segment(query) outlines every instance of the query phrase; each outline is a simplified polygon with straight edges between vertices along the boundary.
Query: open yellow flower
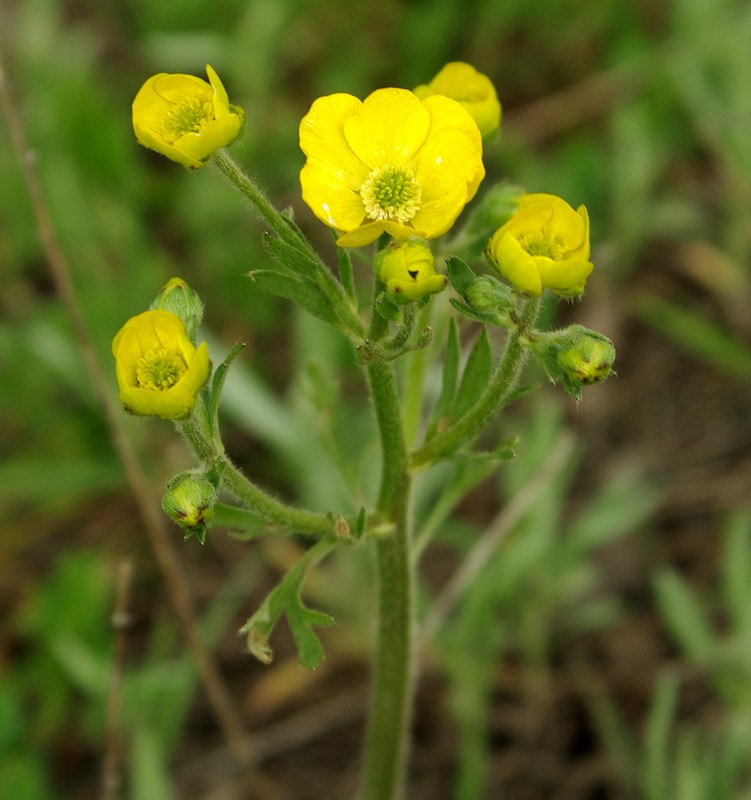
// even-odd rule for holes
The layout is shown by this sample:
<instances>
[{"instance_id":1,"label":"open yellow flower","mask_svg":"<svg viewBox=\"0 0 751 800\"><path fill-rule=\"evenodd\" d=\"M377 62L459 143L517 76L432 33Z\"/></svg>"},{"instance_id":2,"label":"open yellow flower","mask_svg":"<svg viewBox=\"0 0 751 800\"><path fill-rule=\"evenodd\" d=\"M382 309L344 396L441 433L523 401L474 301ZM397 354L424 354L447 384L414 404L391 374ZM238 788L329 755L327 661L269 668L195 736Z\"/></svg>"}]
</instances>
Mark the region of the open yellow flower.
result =
<instances>
[{"instance_id":1,"label":"open yellow flower","mask_svg":"<svg viewBox=\"0 0 751 800\"><path fill-rule=\"evenodd\" d=\"M184 323L174 314L161 310L149 310L129 319L113 339L112 350L116 363L116 373L120 400L126 411L137 415L156 416L166 419L183 419L191 413L198 393L209 377L210 364L207 346L205 342L196 349L188 337Z\"/></svg>"},{"instance_id":2,"label":"open yellow flower","mask_svg":"<svg viewBox=\"0 0 751 800\"><path fill-rule=\"evenodd\" d=\"M539 296L546 287L561 295L579 295L583 293L586 281L593 268L590 257L589 220L585 206L581 205L575 210L561 198L550 194L534 193L521 196L516 214L494 233L488 247L488 256L508 281L519 291L531 296Z\"/></svg>"},{"instance_id":3,"label":"open yellow flower","mask_svg":"<svg viewBox=\"0 0 751 800\"><path fill-rule=\"evenodd\" d=\"M207 65L208 82L191 75L160 73L149 78L140 89L133 102L132 111L133 128L139 143L189 168L195 169L203 166L215 151L230 144L241 133L244 123L243 109L229 104L226 90L214 69Z\"/></svg>"},{"instance_id":4,"label":"open yellow flower","mask_svg":"<svg viewBox=\"0 0 751 800\"><path fill-rule=\"evenodd\" d=\"M339 93L317 99L300 124L300 147L308 159L300 174L303 198L318 218L328 226L343 233L337 243L345 248L368 245L385 232L402 241L414 235L430 240L446 232L475 193L485 173L482 161L482 140L476 124L458 102L442 96L434 96L422 101L405 89L388 88L375 91L363 101L348 94Z\"/></svg>"},{"instance_id":5,"label":"open yellow flower","mask_svg":"<svg viewBox=\"0 0 751 800\"><path fill-rule=\"evenodd\" d=\"M442 95L456 100L467 110L475 121L483 137L487 139L499 130L502 111L495 88L489 78L467 63L461 62L450 62L443 67L429 84L420 85L414 89L415 94L422 99L435 95Z\"/></svg>"},{"instance_id":6,"label":"open yellow flower","mask_svg":"<svg viewBox=\"0 0 751 800\"><path fill-rule=\"evenodd\" d=\"M379 252L376 258L376 268L383 283L398 302L411 302L429 294L437 293L444 289L447 283L447 277L436 272L433 254L423 241L417 239L402 243L394 242Z\"/></svg>"}]
</instances>

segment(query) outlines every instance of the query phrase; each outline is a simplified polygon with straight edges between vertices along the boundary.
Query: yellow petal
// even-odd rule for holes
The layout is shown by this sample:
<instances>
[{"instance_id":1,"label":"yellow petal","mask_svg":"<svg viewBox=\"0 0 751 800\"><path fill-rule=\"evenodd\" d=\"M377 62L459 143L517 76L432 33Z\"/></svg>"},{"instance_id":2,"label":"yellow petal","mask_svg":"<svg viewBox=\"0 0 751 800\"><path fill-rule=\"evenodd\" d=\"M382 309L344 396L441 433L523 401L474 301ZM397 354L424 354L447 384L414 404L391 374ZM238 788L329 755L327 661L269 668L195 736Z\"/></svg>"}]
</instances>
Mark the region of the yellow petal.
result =
<instances>
[{"instance_id":1,"label":"yellow petal","mask_svg":"<svg viewBox=\"0 0 751 800\"><path fill-rule=\"evenodd\" d=\"M344 134L344 125L346 120L358 112L362 107L362 102L354 96L342 93L337 93L317 99L302 120L299 129L299 140L301 149L310 161L314 161L321 171L329 172L325 185L344 186L356 192L366 178L369 170L355 155L346 140Z\"/></svg>"},{"instance_id":2,"label":"yellow petal","mask_svg":"<svg viewBox=\"0 0 751 800\"><path fill-rule=\"evenodd\" d=\"M445 287L447 283L447 277L444 275L434 274L418 281L407 279L389 279L386 284L389 291L402 296L407 300L412 301L429 294L433 294L442 291Z\"/></svg>"},{"instance_id":3,"label":"yellow petal","mask_svg":"<svg viewBox=\"0 0 751 800\"><path fill-rule=\"evenodd\" d=\"M517 290L533 296L538 296L542 293L543 287L535 259L526 252L514 236L501 228L494 236L490 244L490 255L500 271Z\"/></svg>"},{"instance_id":4,"label":"yellow petal","mask_svg":"<svg viewBox=\"0 0 751 800\"><path fill-rule=\"evenodd\" d=\"M424 142L430 127L430 114L417 97L411 92L401 89L389 88L375 91L366 98L359 113L346 119L344 123L344 135L351 149L371 170L390 165L401 166L411 159Z\"/></svg>"},{"instance_id":5,"label":"yellow petal","mask_svg":"<svg viewBox=\"0 0 751 800\"><path fill-rule=\"evenodd\" d=\"M203 126L199 133L188 133L179 138L172 146L163 147L162 153L168 156L167 149L171 152L170 158L188 167L195 168L203 166L213 153L230 143L236 138L242 129L243 120L238 114L228 114L210 122Z\"/></svg>"},{"instance_id":6,"label":"yellow petal","mask_svg":"<svg viewBox=\"0 0 751 800\"><path fill-rule=\"evenodd\" d=\"M559 261L554 261L548 258L537 256L535 260L540 278L543 286L559 294L576 296L583 293L585 286L586 280L593 270L594 265L586 259L577 258Z\"/></svg>"},{"instance_id":7,"label":"yellow petal","mask_svg":"<svg viewBox=\"0 0 751 800\"><path fill-rule=\"evenodd\" d=\"M195 395L176 392L172 390L163 392L134 387L126 387L119 392L119 399L125 409L131 413L143 416L157 416L164 419L183 419L189 415L193 408L196 400Z\"/></svg>"},{"instance_id":8,"label":"yellow petal","mask_svg":"<svg viewBox=\"0 0 751 800\"><path fill-rule=\"evenodd\" d=\"M215 70L210 65L206 65L206 69L210 84L214 92L214 99L215 111L217 107L226 110L229 108L229 102L226 90L221 80Z\"/></svg>"},{"instance_id":9,"label":"yellow petal","mask_svg":"<svg viewBox=\"0 0 751 800\"><path fill-rule=\"evenodd\" d=\"M316 159L308 161L300 172L300 180L303 199L317 217L327 225L338 230L348 231L360 225L365 218L366 212L360 195L348 187L346 177L335 174L325 165Z\"/></svg>"},{"instance_id":10,"label":"yellow petal","mask_svg":"<svg viewBox=\"0 0 751 800\"><path fill-rule=\"evenodd\" d=\"M211 367L208 350L207 342L202 342L197 349L193 348L193 353L190 361L187 361L189 367L177 383L169 391L174 390L182 393L186 393L195 396L207 380L209 376Z\"/></svg>"},{"instance_id":11,"label":"yellow petal","mask_svg":"<svg viewBox=\"0 0 751 800\"><path fill-rule=\"evenodd\" d=\"M404 241L419 234L415 228L389 220L379 220L361 226L339 237L336 242L338 246L351 248L365 246L375 241L383 233L387 233L398 241Z\"/></svg>"},{"instance_id":12,"label":"yellow petal","mask_svg":"<svg viewBox=\"0 0 751 800\"><path fill-rule=\"evenodd\" d=\"M481 157L475 142L458 128L445 128L431 136L420 151L415 170L416 180L422 188L422 205L411 222L426 238L433 238L446 232L453 224L476 189L485 173Z\"/></svg>"}]
</instances>

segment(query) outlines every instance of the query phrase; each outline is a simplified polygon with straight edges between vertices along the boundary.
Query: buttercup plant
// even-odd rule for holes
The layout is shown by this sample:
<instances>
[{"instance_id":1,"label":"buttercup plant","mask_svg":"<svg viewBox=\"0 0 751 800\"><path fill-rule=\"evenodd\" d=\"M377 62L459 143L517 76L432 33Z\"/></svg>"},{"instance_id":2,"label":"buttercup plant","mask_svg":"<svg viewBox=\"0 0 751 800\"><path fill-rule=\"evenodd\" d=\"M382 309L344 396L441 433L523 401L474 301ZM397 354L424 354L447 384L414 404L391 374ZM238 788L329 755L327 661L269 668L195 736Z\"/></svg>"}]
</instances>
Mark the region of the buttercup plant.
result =
<instances>
[{"instance_id":1,"label":"buttercup plant","mask_svg":"<svg viewBox=\"0 0 751 800\"><path fill-rule=\"evenodd\" d=\"M256 270L249 275L264 290L293 301L349 338L370 394L381 445L381 486L372 505L352 514L333 509L323 514L284 504L250 480L228 459L217 416L225 377L241 345L212 371L206 346L195 342L204 305L182 279L170 280L148 310L128 321L112 342L121 401L127 412L171 419L197 457L197 466L169 482L163 509L187 533L201 540L222 519L254 535L303 534L313 542L299 562L241 627L250 653L267 663L274 657L269 641L277 621L286 616L303 666L314 668L324 656L315 629L333 622L327 614L306 607L301 596L306 571L336 547L369 547L374 551L378 585L373 678L361 796L365 800L395 800L403 796L415 670L416 617L413 596L419 549L412 537L411 496L414 474L446 460L476 458L502 460L511 456L507 442L489 453L478 453L474 445L483 428L516 394L526 359L538 358L550 378L578 400L583 387L604 380L611 373L615 351L607 337L577 325L561 331L537 330L537 317L544 290L565 296L581 296L591 271L588 211L549 194L507 193L493 186L463 227L455 224L484 179L483 138L500 124L500 106L490 80L465 63L452 62L430 83L414 92L399 88L377 89L364 100L342 93L316 99L300 124L302 197L315 216L337 234L338 270L334 274L289 215L278 211L224 149L239 133L245 115L230 103L218 75L208 66L209 83L190 76L157 75L146 82L133 103L133 121L137 140L191 169L212 161L249 201L265 227L264 242L275 268ZM433 408L423 408L415 446L405 428L405 400L393 362L405 353L425 348L431 340L428 304L450 283L453 318L445 348L442 387ZM481 330L462 371L456 321L464 318L505 330L505 345L497 360L485 330ZM368 310L362 307L349 250L374 244ZM480 276L462 257L482 239L489 267ZM410 377L411 396L419 389L424 370Z\"/></svg>"}]
</instances>

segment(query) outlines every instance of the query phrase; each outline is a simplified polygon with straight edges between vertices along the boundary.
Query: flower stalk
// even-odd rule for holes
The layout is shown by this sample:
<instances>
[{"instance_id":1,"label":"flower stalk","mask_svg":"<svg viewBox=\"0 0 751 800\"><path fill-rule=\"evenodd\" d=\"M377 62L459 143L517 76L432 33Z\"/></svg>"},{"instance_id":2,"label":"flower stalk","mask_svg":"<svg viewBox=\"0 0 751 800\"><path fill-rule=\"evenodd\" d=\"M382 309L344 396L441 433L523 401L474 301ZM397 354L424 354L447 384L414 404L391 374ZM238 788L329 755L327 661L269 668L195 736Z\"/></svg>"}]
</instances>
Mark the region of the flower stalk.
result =
<instances>
[{"instance_id":1,"label":"flower stalk","mask_svg":"<svg viewBox=\"0 0 751 800\"><path fill-rule=\"evenodd\" d=\"M410 466L412 470L423 468L450 456L462 447L472 442L492 417L510 398L517 384L528 355L528 350L525 344L525 335L533 327L540 309L540 298L533 298L526 301L519 315L516 327L509 335L503 356L490 382L475 404L461 417L442 432L415 450L411 455Z\"/></svg>"}]
</instances>

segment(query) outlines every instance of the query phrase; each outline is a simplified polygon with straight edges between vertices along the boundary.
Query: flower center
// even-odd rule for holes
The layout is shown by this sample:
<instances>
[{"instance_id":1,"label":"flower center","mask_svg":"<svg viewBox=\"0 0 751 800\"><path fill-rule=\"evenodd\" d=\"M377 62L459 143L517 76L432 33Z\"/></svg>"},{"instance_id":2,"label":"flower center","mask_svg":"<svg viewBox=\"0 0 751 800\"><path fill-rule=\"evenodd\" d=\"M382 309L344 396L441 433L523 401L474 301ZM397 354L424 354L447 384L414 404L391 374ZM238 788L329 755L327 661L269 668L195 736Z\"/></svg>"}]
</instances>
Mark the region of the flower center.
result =
<instances>
[{"instance_id":1,"label":"flower center","mask_svg":"<svg viewBox=\"0 0 751 800\"><path fill-rule=\"evenodd\" d=\"M209 101L203 101L197 97L188 97L177 102L163 119L162 125L164 138L171 145L182 136L188 133L200 133L202 127L213 119L214 115L213 104Z\"/></svg>"},{"instance_id":2,"label":"flower center","mask_svg":"<svg viewBox=\"0 0 751 800\"><path fill-rule=\"evenodd\" d=\"M566 254L566 244L560 236L552 236L543 230L523 235L520 239L520 243L525 250L532 256L544 256L554 260L561 260Z\"/></svg>"},{"instance_id":3,"label":"flower center","mask_svg":"<svg viewBox=\"0 0 751 800\"><path fill-rule=\"evenodd\" d=\"M410 169L404 167L386 166L372 171L359 190L368 217L374 220L393 220L404 223L412 219L419 210L421 201L421 188Z\"/></svg>"},{"instance_id":4,"label":"flower center","mask_svg":"<svg viewBox=\"0 0 751 800\"><path fill-rule=\"evenodd\" d=\"M177 351L169 351L162 347L155 347L139 358L136 364L136 376L139 387L153 390L162 391L169 389L176 383L187 370L187 366L181 353Z\"/></svg>"}]
</instances>

